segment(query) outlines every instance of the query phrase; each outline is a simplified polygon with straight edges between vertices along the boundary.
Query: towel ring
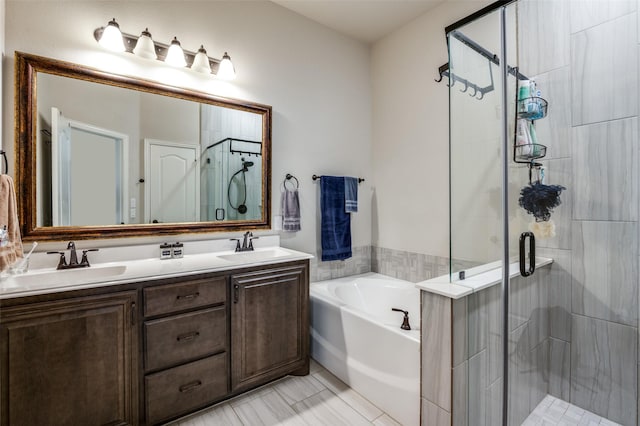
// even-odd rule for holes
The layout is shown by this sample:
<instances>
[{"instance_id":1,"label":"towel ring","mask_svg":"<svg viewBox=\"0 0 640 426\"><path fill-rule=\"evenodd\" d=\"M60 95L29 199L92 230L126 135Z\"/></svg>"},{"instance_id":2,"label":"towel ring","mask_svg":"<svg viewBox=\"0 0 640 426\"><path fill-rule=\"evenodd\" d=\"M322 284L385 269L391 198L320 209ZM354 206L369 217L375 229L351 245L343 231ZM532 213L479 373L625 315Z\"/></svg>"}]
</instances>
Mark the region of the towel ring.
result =
<instances>
[{"instance_id":1,"label":"towel ring","mask_svg":"<svg viewBox=\"0 0 640 426\"><path fill-rule=\"evenodd\" d=\"M285 179L283 182L283 186L284 186L286 190L286 183L293 179L295 180L295 185L294 189L298 189L299 187L299 182L297 178L291 174L287 173L289 174L286 174ZM294 183L292 182L291 182L292 184Z\"/></svg>"}]
</instances>

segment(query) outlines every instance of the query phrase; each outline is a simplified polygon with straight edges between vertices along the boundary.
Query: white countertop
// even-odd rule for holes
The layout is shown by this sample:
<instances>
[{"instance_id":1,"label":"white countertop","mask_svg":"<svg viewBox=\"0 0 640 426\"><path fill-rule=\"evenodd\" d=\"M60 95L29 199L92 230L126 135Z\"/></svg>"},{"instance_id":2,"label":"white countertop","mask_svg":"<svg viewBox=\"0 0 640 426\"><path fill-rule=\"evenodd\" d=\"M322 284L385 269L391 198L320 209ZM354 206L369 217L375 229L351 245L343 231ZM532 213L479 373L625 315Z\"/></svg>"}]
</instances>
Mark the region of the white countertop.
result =
<instances>
[{"instance_id":1,"label":"white countertop","mask_svg":"<svg viewBox=\"0 0 640 426\"><path fill-rule=\"evenodd\" d=\"M463 280L452 280L449 274L417 283L416 285L419 289L454 299L458 299L492 286L502 282L502 271L501 262L498 261L465 270L467 278ZM520 274L519 265L518 261L510 264L509 273L510 278L514 278ZM540 257L536 257L536 269L553 263L552 259Z\"/></svg>"},{"instance_id":2,"label":"white countertop","mask_svg":"<svg viewBox=\"0 0 640 426\"><path fill-rule=\"evenodd\" d=\"M152 245L101 249L101 251L88 253L92 266L78 269L56 270L58 256L35 252L30 260L30 264L36 264L37 268L30 268L29 273L18 275L3 275L0 280L0 299L19 297L56 292L100 287L152 279L159 279L280 263L313 258L313 255L279 247L279 236L268 236L254 241L255 250L236 253L233 249L235 243L227 240L215 240L204 242L184 242L184 256L179 258L159 260L159 245ZM77 250L79 260L83 250L78 246ZM129 260L120 260L123 255L128 256ZM59 250L66 252L69 259L68 250ZM90 248L90 242L85 245Z\"/></svg>"}]
</instances>

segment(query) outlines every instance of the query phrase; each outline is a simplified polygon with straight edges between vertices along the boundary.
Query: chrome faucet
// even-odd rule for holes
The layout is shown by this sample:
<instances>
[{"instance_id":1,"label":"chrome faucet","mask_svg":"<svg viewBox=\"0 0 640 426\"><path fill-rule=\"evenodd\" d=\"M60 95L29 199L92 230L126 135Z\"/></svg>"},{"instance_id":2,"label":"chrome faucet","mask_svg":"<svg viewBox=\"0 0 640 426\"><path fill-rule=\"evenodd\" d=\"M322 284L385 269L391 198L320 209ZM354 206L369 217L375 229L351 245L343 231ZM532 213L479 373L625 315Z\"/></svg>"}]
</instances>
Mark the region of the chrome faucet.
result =
<instances>
[{"instance_id":1,"label":"chrome faucet","mask_svg":"<svg viewBox=\"0 0 640 426\"><path fill-rule=\"evenodd\" d=\"M248 231L243 235L242 246L239 238L229 239L232 241L236 241L236 245L235 252L251 251L255 250L254 249L253 244L253 240L260 238L253 236L252 232Z\"/></svg>"},{"instance_id":2,"label":"chrome faucet","mask_svg":"<svg viewBox=\"0 0 640 426\"><path fill-rule=\"evenodd\" d=\"M59 262L56 269L60 270L65 269L69 269L85 267L89 267L90 265L87 255L88 252L97 251L100 249L91 249L83 250L82 258L79 264L76 250L75 243L72 241L68 243L67 248L70 252L70 257L68 264L64 252L52 251L46 253L49 254L56 254L60 255Z\"/></svg>"}]
</instances>

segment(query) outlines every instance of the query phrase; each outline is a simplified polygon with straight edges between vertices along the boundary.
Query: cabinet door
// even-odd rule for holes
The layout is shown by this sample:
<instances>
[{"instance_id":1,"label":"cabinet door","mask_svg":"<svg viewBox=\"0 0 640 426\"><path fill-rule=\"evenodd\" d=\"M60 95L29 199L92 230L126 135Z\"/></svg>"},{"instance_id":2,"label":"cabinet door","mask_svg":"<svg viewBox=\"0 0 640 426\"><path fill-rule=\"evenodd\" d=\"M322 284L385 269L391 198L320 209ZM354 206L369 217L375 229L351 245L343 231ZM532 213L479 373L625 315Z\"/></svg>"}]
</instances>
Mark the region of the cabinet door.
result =
<instances>
[{"instance_id":1,"label":"cabinet door","mask_svg":"<svg viewBox=\"0 0 640 426\"><path fill-rule=\"evenodd\" d=\"M0 313L1 421L2 425L70 425L137 424L137 334L135 325L136 291L109 294L24 305L5 309Z\"/></svg>"},{"instance_id":2,"label":"cabinet door","mask_svg":"<svg viewBox=\"0 0 640 426\"><path fill-rule=\"evenodd\" d=\"M251 273L234 275L231 279L232 302L231 306L232 342L231 346L232 380L232 390L246 389L268 381L301 368L308 367L309 355L308 269L306 265L276 268Z\"/></svg>"}]
</instances>

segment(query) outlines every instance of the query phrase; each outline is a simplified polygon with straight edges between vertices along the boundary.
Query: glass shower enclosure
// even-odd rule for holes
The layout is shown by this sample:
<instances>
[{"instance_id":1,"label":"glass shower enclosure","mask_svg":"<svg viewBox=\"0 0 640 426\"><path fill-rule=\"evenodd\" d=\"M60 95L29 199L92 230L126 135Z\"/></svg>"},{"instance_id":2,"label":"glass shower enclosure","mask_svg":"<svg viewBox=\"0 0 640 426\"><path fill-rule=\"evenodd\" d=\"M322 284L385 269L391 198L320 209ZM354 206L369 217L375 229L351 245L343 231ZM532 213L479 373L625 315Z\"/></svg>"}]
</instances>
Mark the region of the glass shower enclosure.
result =
<instances>
[{"instance_id":1,"label":"glass shower enclosure","mask_svg":"<svg viewBox=\"0 0 640 426\"><path fill-rule=\"evenodd\" d=\"M473 294L453 302L454 321L464 329L465 342L453 348L453 425L590 424L638 425L638 181L638 67L637 2L609 0L550 1L540 0L499 1L446 29L449 57L447 74L450 97L450 281L475 286ZM483 279L493 273L494 281Z\"/></svg>"}]
</instances>

